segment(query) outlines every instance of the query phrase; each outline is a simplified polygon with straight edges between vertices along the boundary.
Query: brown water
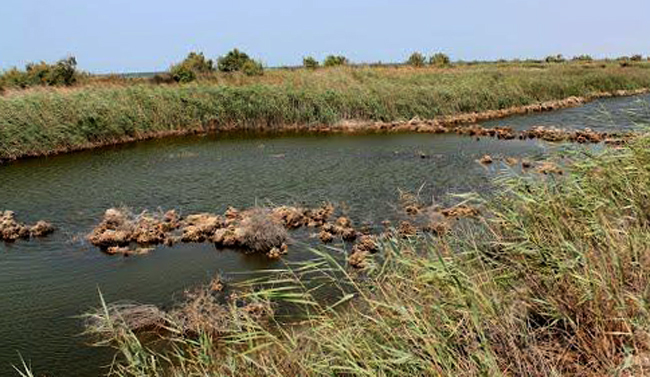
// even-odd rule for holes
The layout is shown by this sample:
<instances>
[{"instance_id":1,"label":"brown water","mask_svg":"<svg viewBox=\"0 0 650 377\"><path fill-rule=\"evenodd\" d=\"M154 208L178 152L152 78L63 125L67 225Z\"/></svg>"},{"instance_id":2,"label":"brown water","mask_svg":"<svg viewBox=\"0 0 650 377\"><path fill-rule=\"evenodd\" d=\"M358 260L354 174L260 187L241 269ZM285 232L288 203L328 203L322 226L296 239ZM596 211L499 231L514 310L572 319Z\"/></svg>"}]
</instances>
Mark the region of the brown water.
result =
<instances>
[{"instance_id":1,"label":"brown water","mask_svg":"<svg viewBox=\"0 0 650 377\"><path fill-rule=\"evenodd\" d=\"M249 256L233 251L219 251L209 244L191 244L158 248L148 256L126 258L106 256L89 245L82 239L100 219L105 209L123 204L137 210L176 209L184 213L211 211L222 212L229 206L248 207L258 203L319 205L322 201L333 201L357 222L378 223L385 219L397 219L400 215L395 206L399 189L414 191L422 187L421 196L427 199L448 200L447 193L490 192L492 179L499 174L508 174L508 167L499 163L486 168L475 162L484 154L542 159L560 146L534 141L501 141L484 138L480 140L452 135L408 135L316 136L272 138L230 137L190 137L152 141L47 158L27 160L0 167L0 209L12 209L24 221L49 220L58 227L59 231L47 239L13 244L0 243L0 376L14 375L10 366L19 362L18 352L33 365L36 374L47 373L54 376L97 376L111 360L111 351L86 347L78 314L98 305L98 288L108 301L129 300L164 305L185 289L207 281L218 272L234 280L246 279L249 272L270 267L275 263L258 256ZM639 120L650 119L636 100L647 96L599 101L580 108L491 122L495 124L522 127L534 124L577 126L591 125L594 129L631 128L630 115L621 109L637 108ZM307 246L313 242L299 235L287 258L293 260L310 258ZM609 108L608 120L599 115L602 108ZM420 158L420 152L430 157Z\"/></svg>"}]
</instances>

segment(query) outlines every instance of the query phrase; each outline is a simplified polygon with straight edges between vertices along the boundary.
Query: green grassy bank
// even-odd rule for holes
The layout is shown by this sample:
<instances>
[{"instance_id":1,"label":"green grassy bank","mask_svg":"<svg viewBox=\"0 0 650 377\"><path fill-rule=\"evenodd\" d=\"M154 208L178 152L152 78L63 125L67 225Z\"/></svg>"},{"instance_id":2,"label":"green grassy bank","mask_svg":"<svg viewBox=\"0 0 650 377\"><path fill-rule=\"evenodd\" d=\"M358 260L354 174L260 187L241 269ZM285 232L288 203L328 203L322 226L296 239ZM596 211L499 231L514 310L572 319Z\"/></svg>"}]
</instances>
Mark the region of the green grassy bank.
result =
<instances>
[{"instance_id":1,"label":"green grassy bank","mask_svg":"<svg viewBox=\"0 0 650 377\"><path fill-rule=\"evenodd\" d=\"M168 84L155 85L135 81L121 80L117 83L107 82L68 88L38 88L4 93L0 98L0 160L48 154L169 134L223 128L275 130L287 125L331 124L344 119L387 121L409 119L416 116L427 118L470 112L500 109L575 96L586 96L598 92L609 92L650 87L650 65L643 63L626 67L615 64L567 64L547 64L534 67L511 65L477 65L446 68L378 67L342 67L314 70L273 70L260 77L249 77L235 73L218 75L186 85Z\"/></svg>"},{"instance_id":2,"label":"green grassy bank","mask_svg":"<svg viewBox=\"0 0 650 377\"><path fill-rule=\"evenodd\" d=\"M648 354L650 343L650 211L650 138L644 136L622 150L608 150L603 155L585 157L564 176L542 178L535 176L504 180L501 196L485 204L484 216L473 230L440 237L424 236L386 240L371 267L360 275L337 263L328 253L320 253L314 261L288 267L275 278L254 282L227 305L215 307L208 298L195 301L202 320L192 336L183 331L180 324L169 322L164 337L168 351L155 351L142 343L118 318L97 314L98 331L119 351L113 374L123 376L489 376L640 375L648 372ZM247 310L253 303L267 307L269 302L287 302L304 307L305 319L293 328L279 325L273 311ZM321 286L343 290L340 302L324 304L316 297ZM320 276L322 285L303 286L306 277ZM241 299L250 303L242 311Z\"/></svg>"}]
</instances>

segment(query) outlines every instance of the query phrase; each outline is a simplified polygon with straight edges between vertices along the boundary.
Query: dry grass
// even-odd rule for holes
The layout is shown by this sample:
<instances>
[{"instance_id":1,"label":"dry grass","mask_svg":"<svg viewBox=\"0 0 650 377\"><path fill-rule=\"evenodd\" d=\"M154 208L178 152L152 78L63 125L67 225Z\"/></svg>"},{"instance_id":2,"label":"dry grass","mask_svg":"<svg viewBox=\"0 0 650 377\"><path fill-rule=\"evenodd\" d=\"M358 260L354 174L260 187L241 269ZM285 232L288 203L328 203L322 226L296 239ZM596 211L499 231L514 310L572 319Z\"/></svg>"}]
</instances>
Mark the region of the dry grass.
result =
<instances>
[{"instance_id":1,"label":"dry grass","mask_svg":"<svg viewBox=\"0 0 650 377\"><path fill-rule=\"evenodd\" d=\"M391 122L416 118L435 119L462 114L515 108L573 97L588 97L596 93L613 93L619 90L634 90L650 87L650 72L645 64L623 68L613 64L586 69L587 64L547 64L542 69L519 65L500 65L488 64L447 68L369 67L340 67L317 70L273 70L260 77L249 77L241 75L219 75L186 85L152 85L139 81L117 80L62 89L49 88L7 93L0 98L0 160L56 153L149 138L198 132L241 131L271 132L296 128L306 130L351 120Z\"/></svg>"},{"instance_id":2,"label":"dry grass","mask_svg":"<svg viewBox=\"0 0 650 377\"><path fill-rule=\"evenodd\" d=\"M548 376L642 375L649 372L646 360L650 344L649 330L650 242L650 138L644 137L623 148L575 164L564 176L510 179L501 183L508 190L486 207L488 217L449 235L430 238L422 236L386 239L377 244L380 254L367 254L366 271L353 273L333 255L315 250L316 260L291 265L279 275L242 284L242 296L263 305L299 305L303 320L298 327L278 325L278 314L271 311L262 316L243 315L232 304L219 312L227 318L227 331L212 337L207 329L192 337L173 338L176 347L162 354L142 347L140 357L149 361L134 374L128 358L120 367L118 375L229 376ZM340 300L332 303L319 299L321 290L338 290ZM120 351L135 341L131 338L110 337Z\"/></svg>"}]
</instances>

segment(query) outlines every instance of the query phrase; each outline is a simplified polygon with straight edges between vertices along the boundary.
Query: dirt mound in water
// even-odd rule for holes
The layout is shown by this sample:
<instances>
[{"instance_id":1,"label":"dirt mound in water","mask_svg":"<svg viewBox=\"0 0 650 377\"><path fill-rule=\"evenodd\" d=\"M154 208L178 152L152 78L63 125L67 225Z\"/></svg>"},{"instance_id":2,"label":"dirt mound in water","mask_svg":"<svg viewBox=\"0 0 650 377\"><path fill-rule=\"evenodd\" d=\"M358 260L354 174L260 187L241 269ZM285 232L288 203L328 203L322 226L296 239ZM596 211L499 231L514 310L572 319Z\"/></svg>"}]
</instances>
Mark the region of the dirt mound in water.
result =
<instances>
[{"instance_id":1,"label":"dirt mound in water","mask_svg":"<svg viewBox=\"0 0 650 377\"><path fill-rule=\"evenodd\" d=\"M221 248L235 248L247 252L262 253L272 258L278 258L287 253L289 238L288 231L302 227L323 227L336 210L332 204L326 203L315 209L285 206L274 208L255 208L244 210L229 207L223 215L208 213L191 214L183 218L174 210L163 213L150 213L146 211L136 215L127 208L111 208L106 211L101 221L87 238L91 244L112 255L135 255L144 254L152 250L151 246L163 244L171 246L178 242L191 243L199 243L210 242ZM335 232L350 242L357 238L357 233L351 226L349 219L339 218ZM41 229L43 224L37 224L36 229Z\"/></svg>"},{"instance_id":2,"label":"dirt mound in water","mask_svg":"<svg viewBox=\"0 0 650 377\"><path fill-rule=\"evenodd\" d=\"M169 211L164 214L153 214L145 211L137 215L125 208L111 208L106 211L101 222L87 238L94 245L105 251L112 250L117 253L115 247L125 247L132 243L140 245L156 245L165 243L169 243L170 231L180 228L180 216L174 211Z\"/></svg>"},{"instance_id":3,"label":"dirt mound in water","mask_svg":"<svg viewBox=\"0 0 650 377\"><path fill-rule=\"evenodd\" d=\"M364 235L359 240L353 247L349 257L348 258L348 262L351 267L359 269L365 268L367 265L367 259L370 254L374 254L379 251L379 247L376 236Z\"/></svg>"},{"instance_id":4,"label":"dirt mound in water","mask_svg":"<svg viewBox=\"0 0 650 377\"><path fill-rule=\"evenodd\" d=\"M39 221L34 225L29 225L18 222L15 218L15 212L6 210L8 211L0 211L0 241L13 242L22 239L24 240L36 237L44 237L54 232L55 228L49 223L45 221Z\"/></svg>"}]
</instances>

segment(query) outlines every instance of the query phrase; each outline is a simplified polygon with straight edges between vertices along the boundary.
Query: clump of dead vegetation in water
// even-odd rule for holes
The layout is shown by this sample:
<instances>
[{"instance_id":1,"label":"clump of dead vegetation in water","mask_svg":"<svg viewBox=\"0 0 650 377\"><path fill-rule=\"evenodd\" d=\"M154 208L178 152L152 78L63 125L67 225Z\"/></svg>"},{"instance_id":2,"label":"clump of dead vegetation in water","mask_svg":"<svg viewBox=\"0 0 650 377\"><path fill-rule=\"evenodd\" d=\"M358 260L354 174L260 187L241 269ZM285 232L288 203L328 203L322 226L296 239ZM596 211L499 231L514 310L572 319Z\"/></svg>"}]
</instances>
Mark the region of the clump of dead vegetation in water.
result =
<instances>
[{"instance_id":1,"label":"clump of dead vegetation in water","mask_svg":"<svg viewBox=\"0 0 650 377\"><path fill-rule=\"evenodd\" d=\"M15 218L15 212L6 210L8 211L0 211L0 241L13 242L22 239L27 239L37 237L44 237L55 231L54 227L49 223L42 220L33 225L29 225L18 222Z\"/></svg>"},{"instance_id":2,"label":"clump of dead vegetation in water","mask_svg":"<svg viewBox=\"0 0 650 377\"><path fill-rule=\"evenodd\" d=\"M177 242L194 243L210 242L221 248L235 248L246 252L266 254L270 258L276 259L287 253L290 239L288 231L302 227L318 228L328 226L327 222L334 212L334 205L325 202L321 207L312 209L286 206L271 208L256 207L244 210L239 210L231 207L227 209L223 215L208 213L192 214L182 218L175 210L153 213L145 211L137 215L127 208L111 208L106 211L102 220L87 237L88 241L108 254L133 255L147 253L154 246L162 244L172 246ZM343 238L349 241L356 239L357 232L351 227L348 219L345 226L337 224L332 232L340 232Z\"/></svg>"},{"instance_id":3,"label":"clump of dead vegetation in water","mask_svg":"<svg viewBox=\"0 0 650 377\"><path fill-rule=\"evenodd\" d=\"M484 223L486 229L467 232L461 237L391 239L378 245L383 258L374 261L380 265L360 277L350 274L327 253L315 251L319 259L294 267L297 275L318 271L330 277L327 286L341 288L341 300L325 305L303 281L288 279L292 272L282 275L282 281L293 281L291 288L271 289L280 279L271 278L258 297L281 297L290 302L302 302L308 309L309 315L300 323L300 331L290 331L270 325L274 320L243 319L234 334L181 339L183 347L182 359L175 359L174 352L162 353L138 347L137 360L148 360L138 365L127 360L119 365L123 375L136 375L130 367L146 375L160 374L164 370L182 375L287 375L324 376L333 374L411 376L481 376L485 375L562 376L642 375L649 372L646 361L650 346L647 288L650 284L649 232L650 139L645 137L620 150L611 150L573 165L561 181L519 177L503 183L507 188L500 197L486 205L491 217ZM347 310L332 310L346 302ZM121 342L122 350L132 339Z\"/></svg>"}]
</instances>

